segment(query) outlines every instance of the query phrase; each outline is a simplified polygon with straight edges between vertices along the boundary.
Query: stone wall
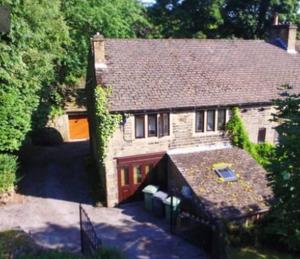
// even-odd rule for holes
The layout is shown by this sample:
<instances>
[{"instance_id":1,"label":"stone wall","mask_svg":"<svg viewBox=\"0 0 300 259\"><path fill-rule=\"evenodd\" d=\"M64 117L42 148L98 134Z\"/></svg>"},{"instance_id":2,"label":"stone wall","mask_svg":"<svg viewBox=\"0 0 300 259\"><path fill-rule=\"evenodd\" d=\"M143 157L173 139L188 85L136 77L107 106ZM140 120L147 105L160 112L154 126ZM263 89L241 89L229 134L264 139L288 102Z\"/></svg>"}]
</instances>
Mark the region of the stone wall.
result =
<instances>
[{"instance_id":1,"label":"stone wall","mask_svg":"<svg viewBox=\"0 0 300 259\"><path fill-rule=\"evenodd\" d=\"M53 119L49 120L48 124L47 122L47 127L51 127L56 129L61 135L64 141L68 141L69 139L69 127L68 116L67 114L63 114L65 115L58 116Z\"/></svg>"},{"instance_id":2,"label":"stone wall","mask_svg":"<svg viewBox=\"0 0 300 259\"><path fill-rule=\"evenodd\" d=\"M276 123L270 121L272 118L272 113L276 113L274 107L270 106L262 106L264 107L259 107L241 108L241 115L244 122L246 128L249 134L250 139L252 142L257 143L258 138L258 134L259 128L266 128L266 142L271 143L276 143L277 141L277 137L276 130L275 132L274 128L276 125Z\"/></svg>"},{"instance_id":3,"label":"stone wall","mask_svg":"<svg viewBox=\"0 0 300 259\"><path fill-rule=\"evenodd\" d=\"M195 110L180 112L170 112L170 136L160 137L148 137L140 139L135 139L134 132L134 115L129 115L123 125L118 128L109 142L107 156L105 161L106 179L107 204L109 207L114 206L118 203L118 190L117 167L117 158L128 156L139 155L160 152L165 152L172 149L198 147L211 144L220 143L228 143L229 139L224 134L224 132L213 132L195 133ZM266 127L266 142L274 143L275 135L273 128L275 124L270 122L272 112L275 110L270 107L260 107L254 108L241 109L242 118L249 133L251 141L257 143L258 129L262 127ZM230 116L230 111L227 109L227 122ZM145 123L147 122L147 117Z\"/></svg>"}]
</instances>

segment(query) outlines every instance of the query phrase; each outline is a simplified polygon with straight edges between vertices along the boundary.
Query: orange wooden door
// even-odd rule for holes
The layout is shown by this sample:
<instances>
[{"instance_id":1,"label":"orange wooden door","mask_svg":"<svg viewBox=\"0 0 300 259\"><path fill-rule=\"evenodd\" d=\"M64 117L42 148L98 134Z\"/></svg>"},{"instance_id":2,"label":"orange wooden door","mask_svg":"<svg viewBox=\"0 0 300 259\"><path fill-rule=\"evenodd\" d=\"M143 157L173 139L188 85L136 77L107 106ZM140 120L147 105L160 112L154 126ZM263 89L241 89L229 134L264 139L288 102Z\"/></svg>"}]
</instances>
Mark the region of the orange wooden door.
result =
<instances>
[{"instance_id":1,"label":"orange wooden door","mask_svg":"<svg viewBox=\"0 0 300 259\"><path fill-rule=\"evenodd\" d=\"M70 138L71 140L82 139L88 139L89 137L89 131L88 120L86 115L70 115L69 118L69 132Z\"/></svg>"}]
</instances>

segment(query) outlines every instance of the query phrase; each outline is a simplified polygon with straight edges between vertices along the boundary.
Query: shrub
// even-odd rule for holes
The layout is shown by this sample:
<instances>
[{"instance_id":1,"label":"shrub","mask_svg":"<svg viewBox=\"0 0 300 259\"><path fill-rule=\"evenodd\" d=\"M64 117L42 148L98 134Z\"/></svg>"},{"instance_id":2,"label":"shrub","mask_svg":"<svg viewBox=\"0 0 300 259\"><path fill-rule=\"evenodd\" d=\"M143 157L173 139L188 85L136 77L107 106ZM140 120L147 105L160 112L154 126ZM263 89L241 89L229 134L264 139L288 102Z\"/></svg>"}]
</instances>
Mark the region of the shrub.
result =
<instances>
[{"instance_id":1,"label":"shrub","mask_svg":"<svg viewBox=\"0 0 300 259\"><path fill-rule=\"evenodd\" d=\"M0 154L0 194L5 193L3 192L11 191L14 187L15 182L16 184L16 173L18 166L17 161L17 157L13 155L5 154Z\"/></svg>"},{"instance_id":2,"label":"shrub","mask_svg":"<svg viewBox=\"0 0 300 259\"><path fill-rule=\"evenodd\" d=\"M125 257L121 251L115 248L114 248L103 247L98 250L97 249L95 256L94 254L94 258L99 259L125 259Z\"/></svg>"},{"instance_id":3,"label":"shrub","mask_svg":"<svg viewBox=\"0 0 300 259\"><path fill-rule=\"evenodd\" d=\"M232 115L229 121L226 126L227 133L231 139L232 144L247 151L257 162L267 169L270 165L270 161L274 158L275 154L275 147L271 144L267 143L263 143L257 144L251 142L247 131L243 123L241 118L239 109L236 106L232 111Z\"/></svg>"}]
</instances>

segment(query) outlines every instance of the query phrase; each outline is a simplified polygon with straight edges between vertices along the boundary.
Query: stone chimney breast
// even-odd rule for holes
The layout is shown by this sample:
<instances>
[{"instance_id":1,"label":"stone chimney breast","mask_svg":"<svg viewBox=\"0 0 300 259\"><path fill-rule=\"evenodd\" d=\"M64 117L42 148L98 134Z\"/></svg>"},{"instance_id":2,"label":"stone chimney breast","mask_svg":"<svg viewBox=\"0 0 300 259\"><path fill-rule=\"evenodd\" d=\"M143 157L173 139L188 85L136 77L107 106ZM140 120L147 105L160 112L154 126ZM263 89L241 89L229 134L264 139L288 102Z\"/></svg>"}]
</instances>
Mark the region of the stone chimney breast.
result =
<instances>
[{"instance_id":1,"label":"stone chimney breast","mask_svg":"<svg viewBox=\"0 0 300 259\"><path fill-rule=\"evenodd\" d=\"M93 36L92 41L92 48L94 57L95 67L96 71L98 69L103 69L107 68L105 57L105 40L103 36L98 32Z\"/></svg>"},{"instance_id":2,"label":"stone chimney breast","mask_svg":"<svg viewBox=\"0 0 300 259\"><path fill-rule=\"evenodd\" d=\"M273 43L286 50L287 50L287 52L291 54L297 54L296 47L297 26L292 24L279 24L278 21L278 16L275 16L274 19L272 28L271 33L271 39L272 43Z\"/></svg>"}]
</instances>

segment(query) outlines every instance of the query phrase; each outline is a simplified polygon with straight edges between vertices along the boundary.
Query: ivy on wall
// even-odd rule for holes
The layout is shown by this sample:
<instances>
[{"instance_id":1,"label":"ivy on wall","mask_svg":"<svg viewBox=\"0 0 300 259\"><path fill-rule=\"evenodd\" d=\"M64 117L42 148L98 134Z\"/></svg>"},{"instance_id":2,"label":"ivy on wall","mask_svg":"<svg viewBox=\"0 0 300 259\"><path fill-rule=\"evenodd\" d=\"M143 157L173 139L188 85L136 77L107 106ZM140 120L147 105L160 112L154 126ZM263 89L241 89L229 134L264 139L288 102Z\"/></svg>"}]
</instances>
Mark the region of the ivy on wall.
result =
<instances>
[{"instance_id":1,"label":"ivy on wall","mask_svg":"<svg viewBox=\"0 0 300 259\"><path fill-rule=\"evenodd\" d=\"M111 88L109 87L97 86L95 90L95 104L96 112L95 110L96 128L96 132L98 140L98 146L97 148L98 152L98 156L102 165L104 160L106 156L107 147L109 139L112 135L121 121L122 117L120 114L114 114L109 112L108 107L108 98L111 92Z\"/></svg>"},{"instance_id":2,"label":"ivy on wall","mask_svg":"<svg viewBox=\"0 0 300 259\"><path fill-rule=\"evenodd\" d=\"M251 142L247 131L244 125L241 117L239 108L235 107L232 110L232 115L226 126L226 130L231 139L233 145L243 149L247 151L257 162L267 169L268 169L271 160L275 154L275 148L272 144L268 143L262 143L256 144Z\"/></svg>"}]
</instances>

